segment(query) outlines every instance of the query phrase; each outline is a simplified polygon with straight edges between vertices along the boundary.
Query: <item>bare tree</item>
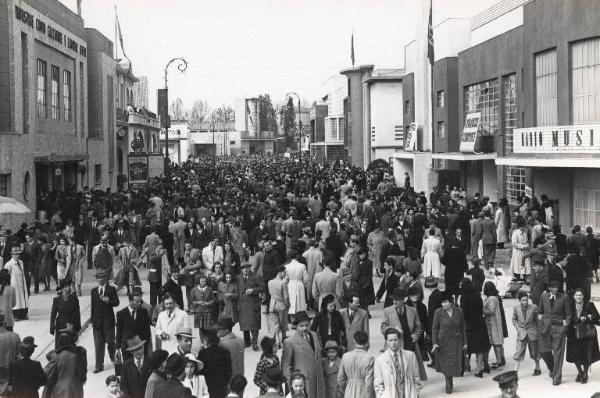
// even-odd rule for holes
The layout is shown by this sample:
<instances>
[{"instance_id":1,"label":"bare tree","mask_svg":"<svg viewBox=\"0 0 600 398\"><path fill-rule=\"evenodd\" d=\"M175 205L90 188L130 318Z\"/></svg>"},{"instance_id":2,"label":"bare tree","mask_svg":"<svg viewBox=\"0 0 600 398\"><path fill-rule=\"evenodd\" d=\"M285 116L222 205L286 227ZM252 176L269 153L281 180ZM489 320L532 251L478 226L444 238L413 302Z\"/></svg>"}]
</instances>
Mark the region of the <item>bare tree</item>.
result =
<instances>
[{"instance_id":1,"label":"bare tree","mask_svg":"<svg viewBox=\"0 0 600 398\"><path fill-rule=\"evenodd\" d=\"M183 102L181 98L177 98L171 103L170 110L170 114L171 120L176 121L183 120L187 118L189 113L185 110Z\"/></svg>"},{"instance_id":2,"label":"bare tree","mask_svg":"<svg viewBox=\"0 0 600 398\"><path fill-rule=\"evenodd\" d=\"M234 110L230 107L224 105L212 111L209 118L210 127L212 131L227 131L231 130L231 125L234 120L235 116Z\"/></svg>"},{"instance_id":3,"label":"bare tree","mask_svg":"<svg viewBox=\"0 0 600 398\"><path fill-rule=\"evenodd\" d=\"M209 112L209 107L207 101L199 99L194 101L190 114L190 119L189 121L191 126L198 126L208 118Z\"/></svg>"}]
</instances>

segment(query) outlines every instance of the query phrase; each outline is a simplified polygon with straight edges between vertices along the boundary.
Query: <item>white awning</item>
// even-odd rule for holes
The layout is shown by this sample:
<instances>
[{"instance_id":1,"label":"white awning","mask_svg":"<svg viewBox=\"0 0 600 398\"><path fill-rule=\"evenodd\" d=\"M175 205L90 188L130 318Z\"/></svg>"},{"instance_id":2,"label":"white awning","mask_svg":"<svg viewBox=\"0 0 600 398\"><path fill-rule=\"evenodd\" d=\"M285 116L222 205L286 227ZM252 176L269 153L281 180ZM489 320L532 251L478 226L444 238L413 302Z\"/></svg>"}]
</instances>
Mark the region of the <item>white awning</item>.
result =
<instances>
[{"instance_id":1,"label":"white awning","mask_svg":"<svg viewBox=\"0 0 600 398\"><path fill-rule=\"evenodd\" d=\"M539 158L525 157L503 157L495 159L495 165L512 166L532 167L567 168L600 168L600 158L593 158L571 157L565 156L560 158L552 157Z\"/></svg>"},{"instance_id":2,"label":"white awning","mask_svg":"<svg viewBox=\"0 0 600 398\"><path fill-rule=\"evenodd\" d=\"M497 158L497 154L495 152L491 153L484 153L478 154L474 153L452 152L448 152L446 153L433 153L432 156L433 159L440 159L462 161L466 161L489 160L493 160Z\"/></svg>"},{"instance_id":3,"label":"white awning","mask_svg":"<svg viewBox=\"0 0 600 398\"><path fill-rule=\"evenodd\" d=\"M403 159L408 159L413 160L415 156L415 154L414 152L400 151L401 152L397 152L393 153L392 157L394 158Z\"/></svg>"}]
</instances>

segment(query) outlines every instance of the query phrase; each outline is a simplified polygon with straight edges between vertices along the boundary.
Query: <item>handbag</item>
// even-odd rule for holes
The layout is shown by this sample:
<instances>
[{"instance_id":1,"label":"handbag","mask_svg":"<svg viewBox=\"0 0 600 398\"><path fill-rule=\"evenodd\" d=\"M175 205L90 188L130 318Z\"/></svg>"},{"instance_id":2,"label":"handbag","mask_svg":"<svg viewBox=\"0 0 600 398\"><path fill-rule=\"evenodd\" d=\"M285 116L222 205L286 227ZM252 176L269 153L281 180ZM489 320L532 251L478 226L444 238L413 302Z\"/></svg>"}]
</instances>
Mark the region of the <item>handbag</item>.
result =
<instances>
[{"instance_id":1,"label":"handbag","mask_svg":"<svg viewBox=\"0 0 600 398\"><path fill-rule=\"evenodd\" d=\"M593 338L597 337L597 333L596 328L594 325L586 323L580 323L575 325L575 330L576 338L579 339L589 338Z\"/></svg>"}]
</instances>

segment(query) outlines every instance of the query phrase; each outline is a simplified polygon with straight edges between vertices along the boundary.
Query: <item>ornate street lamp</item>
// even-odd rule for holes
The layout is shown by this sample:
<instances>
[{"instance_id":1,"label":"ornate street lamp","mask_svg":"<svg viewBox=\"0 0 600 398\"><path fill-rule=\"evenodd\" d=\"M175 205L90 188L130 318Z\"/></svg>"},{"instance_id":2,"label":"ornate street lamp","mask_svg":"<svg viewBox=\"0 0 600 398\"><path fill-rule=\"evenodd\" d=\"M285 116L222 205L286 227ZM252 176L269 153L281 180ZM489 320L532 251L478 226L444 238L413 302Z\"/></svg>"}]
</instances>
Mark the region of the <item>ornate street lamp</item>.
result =
<instances>
[{"instance_id":1,"label":"ornate street lamp","mask_svg":"<svg viewBox=\"0 0 600 398\"><path fill-rule=\"evenodd\" d=\"M181 57L176 57L178 58L173 58L169 61L165 67L164 72L164 84L165 92L167 96L166 107L167 105L167 116L168 114L168 68L172 63L177 62L177 68L182 74L187 68L188 64L186 60ZM168 121L165 124L165 156L168 160L169 156L169 152L168 131L170 124Z\"/></svg>"}]
</instances>

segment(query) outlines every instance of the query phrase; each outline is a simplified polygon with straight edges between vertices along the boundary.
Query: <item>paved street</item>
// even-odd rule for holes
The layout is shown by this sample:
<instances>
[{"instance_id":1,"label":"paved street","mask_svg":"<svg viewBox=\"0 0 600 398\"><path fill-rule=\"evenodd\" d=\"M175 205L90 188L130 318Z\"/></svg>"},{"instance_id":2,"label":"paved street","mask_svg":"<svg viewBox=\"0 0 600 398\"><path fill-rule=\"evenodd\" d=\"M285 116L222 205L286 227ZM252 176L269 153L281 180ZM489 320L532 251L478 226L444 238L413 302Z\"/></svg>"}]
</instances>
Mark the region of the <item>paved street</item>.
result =
<instances>
[{"instance_id":1,"label":"paved street","mask_svg":"<svg viewBox=\"0 0 600 398\"><path fill-rule=\"evenodd\" d=\"M574 365L565 363L563 370L563 384L553 388L546 369L542 362L542 376L532 377L533 361L526 360L520 371L519 393L521 397L533 397L538 393L543 392L545 398L556 397L587 397L600 390L600 370L593 368L589 383L585 385L574 382L576 373ZM53 293L47 292L31 296L30 320L17 323L14 330L22 336L33 335L39 347L35 354L42 364L46 364L45 353L53 348L53 338L48 332L48 322ZM92 331L89 326L80 336L79 343L88 350L88 380L85 386L85 396L90 398L103 397L105 390L104 379L115 371L107 356L104 373L92 374L94 366L94 348ZM480 380L469 373L465 377L455 380L455 390L453 397L492 397L500 391L489 375ZM372 318L370 323L371 335L371 353L377 356L383 344L383 338L379 330L382 308L382 304L371 307ZM505 299L504 306L509 324L509 338L505 339L505 349L507 364L505 370L513 369L514 364L512 357L515 345L514 332L510 320L513 306L518 302L514 299ZM260 357L260 353L247 348L245 360L245 375L249 381L245 397L258 397L259 390L252 382L255 366ZM422 390L422 398L444 396L444 377L427 367L429 380L425 384ZM93 272L88 272L84 286L84 296L80 298L83 325L89 318L89 290L94 287ZM120 308L127 306L128 301L123 288L120 295ZM268 334L267 323L263 315L261 335ZM600 296L600 284L594 284L592 294L596 297ZM505 263L508 256L508 250L504 250L498 257ZM149 289L147 284L144 284L144 299L149 300ZM380 278L375 278L376 288L380 282ZM145 280L146 272L142 271L141 278ZM235 333L241 336L239 329L234 329ZM490 362L494 361L493 354L490 354ZM197 351L198 347L194 344L193 351ZM492 377L499 372L492 371ZM190 316L190 325L194 322Z\"/></svg>"}]
</instances>

